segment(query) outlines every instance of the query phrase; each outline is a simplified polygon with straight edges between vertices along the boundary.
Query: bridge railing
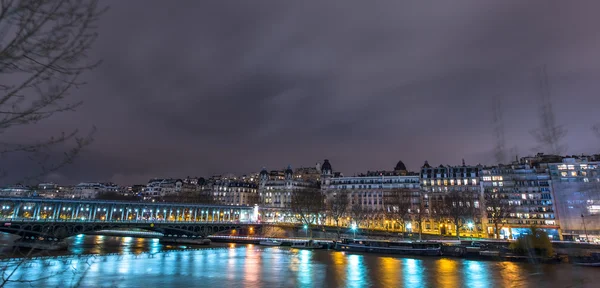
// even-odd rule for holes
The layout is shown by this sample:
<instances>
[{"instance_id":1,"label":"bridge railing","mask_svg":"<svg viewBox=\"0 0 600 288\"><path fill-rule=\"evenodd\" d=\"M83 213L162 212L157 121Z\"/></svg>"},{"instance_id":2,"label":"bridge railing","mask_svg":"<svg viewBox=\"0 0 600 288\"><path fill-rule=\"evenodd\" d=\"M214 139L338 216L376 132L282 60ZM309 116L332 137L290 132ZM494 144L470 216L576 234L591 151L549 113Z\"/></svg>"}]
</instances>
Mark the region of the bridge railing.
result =
<instances>
[{"instance_id":1,"label":"bridge railing","mask_svg":"<svg viewBox=\"0 0 600 288\"><path fill-rule=\"evenodd\" d=\"M5 223L18 222L28 222L51 223L114 223L129 224L127 223L136 224L142 223L155 224L167 223L170 224L174 223L183 224L245 224L252 225L261 224L260 222L246 221L188 221L166 220L109 220L111 221L96 219L43 219L21 218L4 218L0 217L0 221L4 221Z\"/></svg>"}]
</instances>

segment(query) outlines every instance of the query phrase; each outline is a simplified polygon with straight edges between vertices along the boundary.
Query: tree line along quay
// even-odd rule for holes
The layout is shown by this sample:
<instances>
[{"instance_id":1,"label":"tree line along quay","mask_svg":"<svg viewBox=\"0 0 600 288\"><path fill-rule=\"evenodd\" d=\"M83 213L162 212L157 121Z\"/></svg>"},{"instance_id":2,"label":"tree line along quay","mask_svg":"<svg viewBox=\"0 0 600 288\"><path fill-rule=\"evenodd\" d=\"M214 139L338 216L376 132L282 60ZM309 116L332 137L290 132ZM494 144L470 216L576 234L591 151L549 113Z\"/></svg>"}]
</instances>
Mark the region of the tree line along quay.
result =
<instances>
[{"instance_id":1,"label":"tree line along quay","mask_svg":"<svg viewBox=\"0 0 600 288\"><path fill-rule=\"evenodd\" d=\"M517 159L510 164L490 166L461 164L454 166L432 166L426 160L419 172L410 172L401 161L390 171L369 171L363 174L348 176L334 170L328 159L311 167L267 171L265 167L258 173L240 176L224 175L207 178L152 179L145 185L122 187L108 183L82 183L73 187L66 187L51 183L43 183L33 187L17 185L2 189L2 197L22 197L121 200L152 203L163 202L196 203L227 206L259 206L255 220L267 223L296 223L307 227L326 226L339 227L340 231L351 228L432 235L508 239L517 239L528 233L532 225L545 232L553 240L598 242L600 232L600 155L584 156L567 156L547 155L541 154ZM143 213L141 209L127 214L124 220L161 219L166 220L185 219L186 214ZM33 217L32 212L25 209L18 211L9 205L3 205L0 214L4 217ZM42 211L35 217L45 218L49 214ZM83 220L85 212L77 216Z\"/></svg>"}]
</instances>

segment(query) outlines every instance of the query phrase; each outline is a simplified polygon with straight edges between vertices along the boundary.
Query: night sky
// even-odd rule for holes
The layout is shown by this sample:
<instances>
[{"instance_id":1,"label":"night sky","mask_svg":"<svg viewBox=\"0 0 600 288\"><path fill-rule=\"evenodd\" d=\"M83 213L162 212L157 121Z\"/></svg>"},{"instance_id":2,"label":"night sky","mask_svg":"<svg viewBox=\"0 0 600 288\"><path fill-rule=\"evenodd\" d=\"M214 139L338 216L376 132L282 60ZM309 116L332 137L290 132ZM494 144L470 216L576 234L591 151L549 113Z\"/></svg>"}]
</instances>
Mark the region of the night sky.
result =
<instances>
[{"instance_id":1,"label":"night sky","mask_svg":"<svg viewBox=\"0 0 600 288\"><path fill-rule=\"evenodd\" d=\"M600 102L600 1L307 1L118 1L103 1L111 7L99 24L101 34L89 56L104 60L103 65L84 77L89 84L72 93L85 104L78 111L57 115L43 124L18 131L20 136L32 139L75 128L85 131L97 126L96 141L73 165L48 176L46 180L69 184L81 181L111 181L121 184L145 183L152 177L210 176L214 174L258 172L264 165L269 169L308 166L329 158L334 169L348 175L369 170L392 169L398 160L403 160L409 170L417 170L427 159L431 165L450 164L493 164L492 97L503 98L507 147L520 156L534 153L535 142L529 132L538 126L538 89L535 69L546 64L557 121L569 130L567 153L598 153L600 144L589 127L600 120L598 109Z\"/></svg>"}]
</instances>

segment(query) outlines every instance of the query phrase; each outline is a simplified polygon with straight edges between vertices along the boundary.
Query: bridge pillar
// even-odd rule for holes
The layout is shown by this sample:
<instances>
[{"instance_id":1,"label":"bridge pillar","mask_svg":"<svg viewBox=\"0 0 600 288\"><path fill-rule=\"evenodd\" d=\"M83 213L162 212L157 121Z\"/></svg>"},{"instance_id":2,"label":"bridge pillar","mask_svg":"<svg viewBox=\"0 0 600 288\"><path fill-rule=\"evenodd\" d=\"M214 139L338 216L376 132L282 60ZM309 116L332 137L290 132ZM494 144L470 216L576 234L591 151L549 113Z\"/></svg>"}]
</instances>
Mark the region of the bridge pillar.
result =
<instances>
[{"instance_id":1,"label":"bridge pillar","mask_svg":"<svg viewBox=\"0 0 600 288\"><path fill-rule=\"evenodd\" d=\"M107 217L107 221L112 221L112 214L115 208L114 209L114 205L111 205L110 204L108 213Z\"/></svg>"},{"instance_id":2,"label":"bridge pillar","mask_svg":"<svg viewBox=\"0 0 600 288\"><path fill-rule=\"evenodd\" d=\"M129 214L130 208L124 208L126 209L126 213L125 220L129 220Z\"/></svg>"},{"instance_id":3,"label":"bridge pillar","mask_svg":"<svg viewBox=\"0 0 600 288\"><path fill-rule=\"evenodd\" d=\"M197 213L197 209L198 208L194 209L194 215L193 213L194 221L198 220L196 219Z\"/></svg>"},{"instance_id":4,"label":"bridge pillar","mask_svg":"<svg viewBox=\"0 0 600 288\"><path fill-rule=\"evenodd\" d=\"M61 202L60 204L59 202L56 206L52 208L56 210L53 211L53 214L52 219L54 220L58 220L60 217L60 210L62 206Z\"/></svg>"},{"instance_id":5,"label":"bridge pillar","mask_svg":"<svg viewBox=\"0 0 600 288\"><path fill-rule=\"evenodd\" d=\"M94 211L91 211L92 216L89 218L95 220L96 218L96 213L99 208L95 205L94 205L92 209Z\"/></svg>"},{"instance_id":6,"label":"bridge pillar","mask_svg":"<svg viewBox=\"0 0 600 288\"><path fill-rule=\"evenodd\" d=\"M40 210L42 205L41 203L37 203L34 208L33 215L33 219L37 219L37 218L39 215Z\"/></svg>"},{"instance_id":7,"label":"bridge pillar","mask_svg":"<svg viewBox=\"0 0 600 288\"><path fill-rule=\"evenodd\" d=\"M12 218L14 219L18 217L18 212L19 214L20 210L22 204L20 203L16 203L14 209Z\"/></svg>"}]
</instances>

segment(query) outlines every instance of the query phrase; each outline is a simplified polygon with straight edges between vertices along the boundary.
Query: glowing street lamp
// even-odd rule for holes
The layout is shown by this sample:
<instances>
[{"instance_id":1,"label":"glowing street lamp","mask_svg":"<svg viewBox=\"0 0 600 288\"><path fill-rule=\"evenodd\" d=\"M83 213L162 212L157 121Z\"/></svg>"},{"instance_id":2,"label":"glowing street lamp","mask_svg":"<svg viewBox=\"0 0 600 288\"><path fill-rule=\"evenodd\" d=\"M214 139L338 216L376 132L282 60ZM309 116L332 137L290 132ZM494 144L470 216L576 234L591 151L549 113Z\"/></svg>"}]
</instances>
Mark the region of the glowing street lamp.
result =
<instances>
[{"instance_id":1,"label":"glowing street lamp","mask_svg":"<svg viewBox=\"0 0 600 288\"><path fill-rule=\"evenodd\" d=\"M351 230L352 230L354 234L354 238L356 238L356 234L357 226L354 222L351 226Z\"/></svg>"},{"instance_id":2,"label":"glowing street lamp","mask_svg":"<svg viewBox=\"0 0 600 288\"><path fill-rule=\"evenodd\" d=\"M308 238L307 232L308 233L307 231L308 227L309 226L305 224L303 227L303 228L305 231L306 238Z\"/></svg>"},{"instance_id":3,"label":"glowing street lamp","mask_svg":"<svg viewBox=\"0 0 600 288\"><path fill-rule=\"evenodd\" d=\"M471 238L473 238L473 223L471 222L470 221L467 225L470 230L471 234Z\"/></svg>"}]
</instances>

